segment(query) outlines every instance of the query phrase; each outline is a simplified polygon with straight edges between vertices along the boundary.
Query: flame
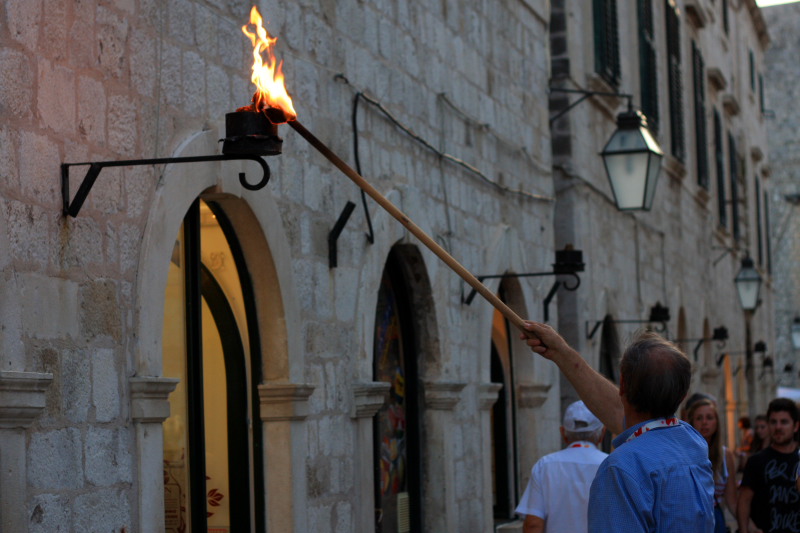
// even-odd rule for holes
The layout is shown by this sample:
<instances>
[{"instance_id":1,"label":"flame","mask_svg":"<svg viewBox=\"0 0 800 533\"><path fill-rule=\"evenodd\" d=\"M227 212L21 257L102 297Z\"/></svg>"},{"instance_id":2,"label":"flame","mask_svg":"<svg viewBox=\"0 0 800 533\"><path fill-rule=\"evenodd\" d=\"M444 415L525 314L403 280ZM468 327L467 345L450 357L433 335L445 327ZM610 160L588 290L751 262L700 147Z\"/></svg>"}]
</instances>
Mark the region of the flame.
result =
<instances>
[{"instance_id":1,"label":"flame","mask_svg":"<svg viewBox=\"0 0 800 533\"><path fill-rule=\"evenodd\" d=\"M262 24L263 20L257 8L253 6L251 10L249 24L242 26L242 31L251 41L253 45L253 63L251 81L256 85L257 89L253 97L253 106L255 111L267 111L269 107L280 109L286 116L287 120L294 120L297 116L293 106L291 98L286 91L282 69L282 61L278 62L274 54L273 49L278 37L271 37ZM266 63L262 58L262 52L266 52ZM249 30L250 25L255 27L255 33Z\"/></svg>"}]
</instances>

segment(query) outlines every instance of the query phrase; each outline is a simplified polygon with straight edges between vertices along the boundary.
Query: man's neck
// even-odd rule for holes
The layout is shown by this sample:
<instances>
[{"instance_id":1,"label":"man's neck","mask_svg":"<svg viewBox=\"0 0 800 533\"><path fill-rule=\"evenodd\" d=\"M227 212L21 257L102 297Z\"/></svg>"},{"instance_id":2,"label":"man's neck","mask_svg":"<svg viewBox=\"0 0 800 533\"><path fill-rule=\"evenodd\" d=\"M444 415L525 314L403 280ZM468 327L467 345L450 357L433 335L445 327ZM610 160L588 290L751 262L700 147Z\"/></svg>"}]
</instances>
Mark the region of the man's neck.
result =
<instances>
[{"instance_id":1,"label":"man's neck","mask_svg":"<svg viewBox=\"0 0 800 533\"><path fill-rule=\"evenodd\" d=\"M771 447L776 451L780 453L787 454L793 453L797 450L798 444L793 439L787 443L782 445L778 445L774 443L771 444Z\"/></svg>"},{"instance_id":2,"label":"man's neck","mask_svg":"<svg viewBox=\"0 0 800 533\"><path fill-rule=\"evenodd\" d=\"M629 428L641 423L652 419L653 417L648 413L642 413L633 408L628 402L623 399L623 405L625 417L625 429Z\"/></svg>"}]
</instances>

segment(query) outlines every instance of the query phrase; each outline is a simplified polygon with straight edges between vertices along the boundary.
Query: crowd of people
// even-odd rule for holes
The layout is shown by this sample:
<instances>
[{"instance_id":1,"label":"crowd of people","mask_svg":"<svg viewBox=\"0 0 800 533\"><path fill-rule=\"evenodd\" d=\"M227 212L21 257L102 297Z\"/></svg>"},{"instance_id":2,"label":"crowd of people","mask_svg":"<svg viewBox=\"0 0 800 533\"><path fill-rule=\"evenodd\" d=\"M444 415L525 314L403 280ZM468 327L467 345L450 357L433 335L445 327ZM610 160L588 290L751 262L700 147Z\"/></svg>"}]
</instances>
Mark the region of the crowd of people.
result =
<instances>
[{"instance_id":1,"label":"crowd of people","mask_svg":"<svg viewBox=\"0 0 800 533\"><path fill-rule=\"evenodd\" d=\"M800 533L800 411L791 399L777 398L770 402L766 414L755 417L755 429L747 416L740 419L741 443L734 451L725 446L718 403L712 395L697 393L687 398L691 375L691 363L677 346L652 332L644 332L627 347L621 359L619 388L597 372L549 325L527 321L525 340L533 351L555 363L582 399L565 410L561 432L566 448L541 458L533 467L530 479L516 512L524 517L524 533L562 531L617 532L722 533L732 530L727 525L725 509L734 517L740 533ZM599 450L606 429L615 435L610 455Z\"/></svg>"}]
</instances>

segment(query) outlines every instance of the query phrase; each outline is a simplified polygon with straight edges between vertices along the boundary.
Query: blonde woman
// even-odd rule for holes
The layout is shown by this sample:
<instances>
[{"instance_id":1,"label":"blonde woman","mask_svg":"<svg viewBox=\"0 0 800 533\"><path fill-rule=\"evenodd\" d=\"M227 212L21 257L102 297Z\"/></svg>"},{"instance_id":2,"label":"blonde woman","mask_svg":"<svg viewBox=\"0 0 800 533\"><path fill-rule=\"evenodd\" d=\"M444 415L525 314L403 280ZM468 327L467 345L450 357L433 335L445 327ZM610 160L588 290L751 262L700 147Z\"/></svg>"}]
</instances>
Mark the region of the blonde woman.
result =
<instances>
[{"instance_id":1,"label":"blonde woman","mask_svg":"<svg viewBox=\"0 0 800 533\"><path fill-rule=\"evenodd\" d=\"M722 438L716 404L708 399L702 399L692 404L688 410L687 415L688 422L705 438L709 449L709 457L714 475L715 485L714 503L715 523L715 533L726 533L725 517L722 509L723 503L735 517L737 500L735 476L736 466L733 452L722 445Z\"/></svg>"}]
</instances>

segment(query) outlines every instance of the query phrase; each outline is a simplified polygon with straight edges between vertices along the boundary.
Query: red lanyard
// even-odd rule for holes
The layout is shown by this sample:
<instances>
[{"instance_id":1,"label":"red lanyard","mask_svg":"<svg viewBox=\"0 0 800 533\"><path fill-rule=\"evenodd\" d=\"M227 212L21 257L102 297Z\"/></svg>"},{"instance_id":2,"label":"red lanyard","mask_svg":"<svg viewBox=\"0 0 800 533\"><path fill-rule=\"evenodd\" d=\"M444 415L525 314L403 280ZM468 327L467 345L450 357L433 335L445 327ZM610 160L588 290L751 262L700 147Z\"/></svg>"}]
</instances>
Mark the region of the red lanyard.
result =
<instances>
[{"instance_id":1,"label":"red lanyard","mask_svg":"<svg viewBox=\"0 0 800 533\"><path fill-rule=\"evenodd\" d=\"M575 442L568 447L571 448L591 448L595 446L585 442Z\"/></svg>"},{"instance_id":2,"label":"red lanyard","mask_svg":"<svg viewBox=\"0 0 800 533\"><path fill-rule=\"evenodd\" d=\"M632 440L653 429L665 427L677 427L679 424L679 420L673 416L669 418L664 418L653 420L640 427L629 436L626 440L626 442Z\"/></svg>"}]
</instances>

